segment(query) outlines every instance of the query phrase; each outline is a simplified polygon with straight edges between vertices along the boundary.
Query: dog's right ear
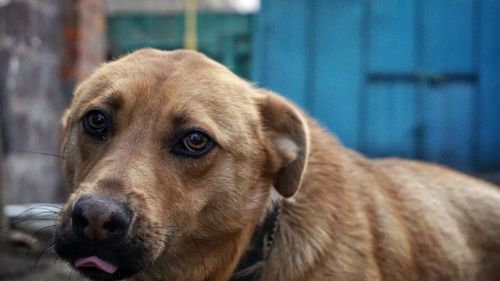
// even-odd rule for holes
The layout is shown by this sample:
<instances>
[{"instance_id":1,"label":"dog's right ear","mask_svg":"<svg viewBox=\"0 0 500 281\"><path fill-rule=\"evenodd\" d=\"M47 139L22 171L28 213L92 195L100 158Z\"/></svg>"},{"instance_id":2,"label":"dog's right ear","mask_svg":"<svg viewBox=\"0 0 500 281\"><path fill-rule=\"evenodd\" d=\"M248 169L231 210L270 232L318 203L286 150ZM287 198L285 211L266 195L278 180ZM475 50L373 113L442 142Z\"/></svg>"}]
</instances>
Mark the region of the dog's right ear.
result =
<instances>
[{"instance_id":1,"label":"dog's right ear","mask_svg":"<svg viewBox=\"0 0 500 281\"><path fill-rule=\"evenodd\" d=\"M258 90L257 104L259 108L263 125L264 132L267 139L267 150L269 157L270 170L273 174L274 180L274 188L283 196L287 198L293 196L299 189L306 166L309 146L308 139L308 130L307 125L303 116L292 104L281 97L268 91Z\"/></svg>"}]
</instances>

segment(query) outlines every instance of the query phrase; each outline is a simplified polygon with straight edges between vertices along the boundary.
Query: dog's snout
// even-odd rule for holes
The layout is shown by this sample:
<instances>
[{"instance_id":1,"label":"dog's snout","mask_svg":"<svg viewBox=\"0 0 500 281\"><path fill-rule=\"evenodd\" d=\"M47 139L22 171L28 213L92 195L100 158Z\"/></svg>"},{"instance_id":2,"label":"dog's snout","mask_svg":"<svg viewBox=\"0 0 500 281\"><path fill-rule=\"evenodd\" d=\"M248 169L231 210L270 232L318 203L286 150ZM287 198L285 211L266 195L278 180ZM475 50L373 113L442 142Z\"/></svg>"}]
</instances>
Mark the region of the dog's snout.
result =
<instances>
[{"instance_id":1,"label":"dog's snout","mask_svg":"<svg viewBox=\"0 0 500 281\"><path fill-rule=\"evenodd\" d=\"M131 224L133 214L129 207L123 202L117 199L106 197L99 197L91 195L84 195L75 204L71 213L71 219L73 231L83 239L95 241L103 241L112 238L115 242L124 238Z\"/></svg>"}]
</instances>

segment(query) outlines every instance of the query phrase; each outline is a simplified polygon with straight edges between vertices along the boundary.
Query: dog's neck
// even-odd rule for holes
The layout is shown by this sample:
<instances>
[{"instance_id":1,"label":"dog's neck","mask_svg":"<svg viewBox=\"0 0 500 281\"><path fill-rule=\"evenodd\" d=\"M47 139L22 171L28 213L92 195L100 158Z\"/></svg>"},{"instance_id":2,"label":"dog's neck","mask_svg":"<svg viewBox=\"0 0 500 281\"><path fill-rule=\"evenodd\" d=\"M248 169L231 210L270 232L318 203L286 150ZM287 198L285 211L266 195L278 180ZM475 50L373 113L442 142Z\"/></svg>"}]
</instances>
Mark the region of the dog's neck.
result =
<instances>
[{"instance_id":1,"label":"dog's neck","mask_svg":"<svg viewBox=\"0 0 500 281\"><path fill-rule=\"evenodd\" d=\"M141 275L131 279L135 281L152 280L178 280L187 281L200 280L235 281L260 280L261 275L268 256L273 246L273 239L278 230L278 225L282 207L281 197L274 193L269 200L266 210L256 226L251 225L239 232L220 240L197 240L193 236L183 243L193 245L192 254L185 256L187 252L167 252L155 266L145 271ZM179 267L179 262L190 265L187 271L185 266ZM180 261L179 256L184 256Z\"/></svg>"},{"instance_id":2,"label":"dog's neck","mask_svg":"<svg viewBox=\"0 0 500 281\"><path fill-rule=\"evenodd\" d=\"M300 189L292 198L284 200L280 220L280 228L273 243L273 247L267 262L263 269L262 277L258 281L284 280L291 281L313 279L308 275L314 273L317 267L321 267L321 263L326 257L331 258L339 248L346 247L355 248L359 245L338 245L339 237L345 233L354 237L358 234L353 231L360 228L350 225L346 225L346 221L357 221L356 209L351 202L356 202L352 188L351 180L348 167L355 168L363 163L347 163L351 161L364 161L355 155L347 156L352 152L347 152L336 139L327 134L316 124L310 123L311 147L306 170ZM352 220L343 220L350 216Z\"/></svg>"},{"instance_id":3,"label":"dog's neck","mask_svg":"<svg viewBox=\"0 0 500 281\"><path fill-rule=\"evenodd\" d=\"M274 237L279 227L279 221L282 205L282 201L277 201L272 204L271 211L268 212L262 224L256 227L246 251L242 256L235 271L230 280L231 281L248 281L257 280L268 257L273 244Z\"/></svg>"}]
</instances>

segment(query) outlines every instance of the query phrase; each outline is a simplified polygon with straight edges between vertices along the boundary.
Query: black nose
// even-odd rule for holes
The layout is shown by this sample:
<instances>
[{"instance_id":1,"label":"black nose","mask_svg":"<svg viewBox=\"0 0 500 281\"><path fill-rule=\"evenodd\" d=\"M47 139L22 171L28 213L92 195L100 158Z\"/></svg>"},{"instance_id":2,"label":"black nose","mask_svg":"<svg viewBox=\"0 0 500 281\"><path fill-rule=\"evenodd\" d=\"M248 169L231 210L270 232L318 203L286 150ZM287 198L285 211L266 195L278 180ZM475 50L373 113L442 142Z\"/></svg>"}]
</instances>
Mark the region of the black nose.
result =
<instances>
[{"instance_id":1,"label":"black nose","mask_svg":"<svg viewBox=\"0 0 500 281\"><path fill-rule=\"evenodd\" d=\"M99 197L92 195L84 195L78 200L74 206L71 214L72 228L75 233L84 239L94 241L100 241L109 240L118 241L124 238L131 224L133 213L126 203L118 199L107 197Z\"/></svg>"}]
</instances>

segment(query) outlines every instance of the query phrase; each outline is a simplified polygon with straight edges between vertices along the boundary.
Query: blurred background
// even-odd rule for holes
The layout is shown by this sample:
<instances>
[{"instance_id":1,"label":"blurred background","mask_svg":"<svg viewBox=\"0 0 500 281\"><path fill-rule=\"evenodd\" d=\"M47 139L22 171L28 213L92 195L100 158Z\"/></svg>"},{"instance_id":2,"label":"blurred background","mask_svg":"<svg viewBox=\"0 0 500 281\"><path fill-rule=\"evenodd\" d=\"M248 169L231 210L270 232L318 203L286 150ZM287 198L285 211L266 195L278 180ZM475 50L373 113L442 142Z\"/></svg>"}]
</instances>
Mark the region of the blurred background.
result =
<instances>
[{"instance_id":1,"label":"blurred background","mask_svg":"<svg viewBox=\"0 0 500 281\"><path fill-rule=\"evenodd\" d=\"M21 246L39 255L47 246L46 235L32 235L35 230L48 224L32 226L32 220L26 219L16 225L15 220L31 214L25 204L63 202L68 192L61 179L59 152L61 114L70 101L74 87L103 62L143 47L164 49L193 48L202 52L222 63L241 76L290 98L338 136L344 144L372 157L396 156L437 162L500 184L500 0L171 0L0 0L0 210L5 209L9 220L0 215L0 225L19 230L4 232L0 249L0 280L68 280L68 270L51 272L52 262L43 260L35 266L36 257L15 250ZM43 246L33 246L33 239ZM57 212L51 209L45 215Z\"/></svg>"}]
</instances>

